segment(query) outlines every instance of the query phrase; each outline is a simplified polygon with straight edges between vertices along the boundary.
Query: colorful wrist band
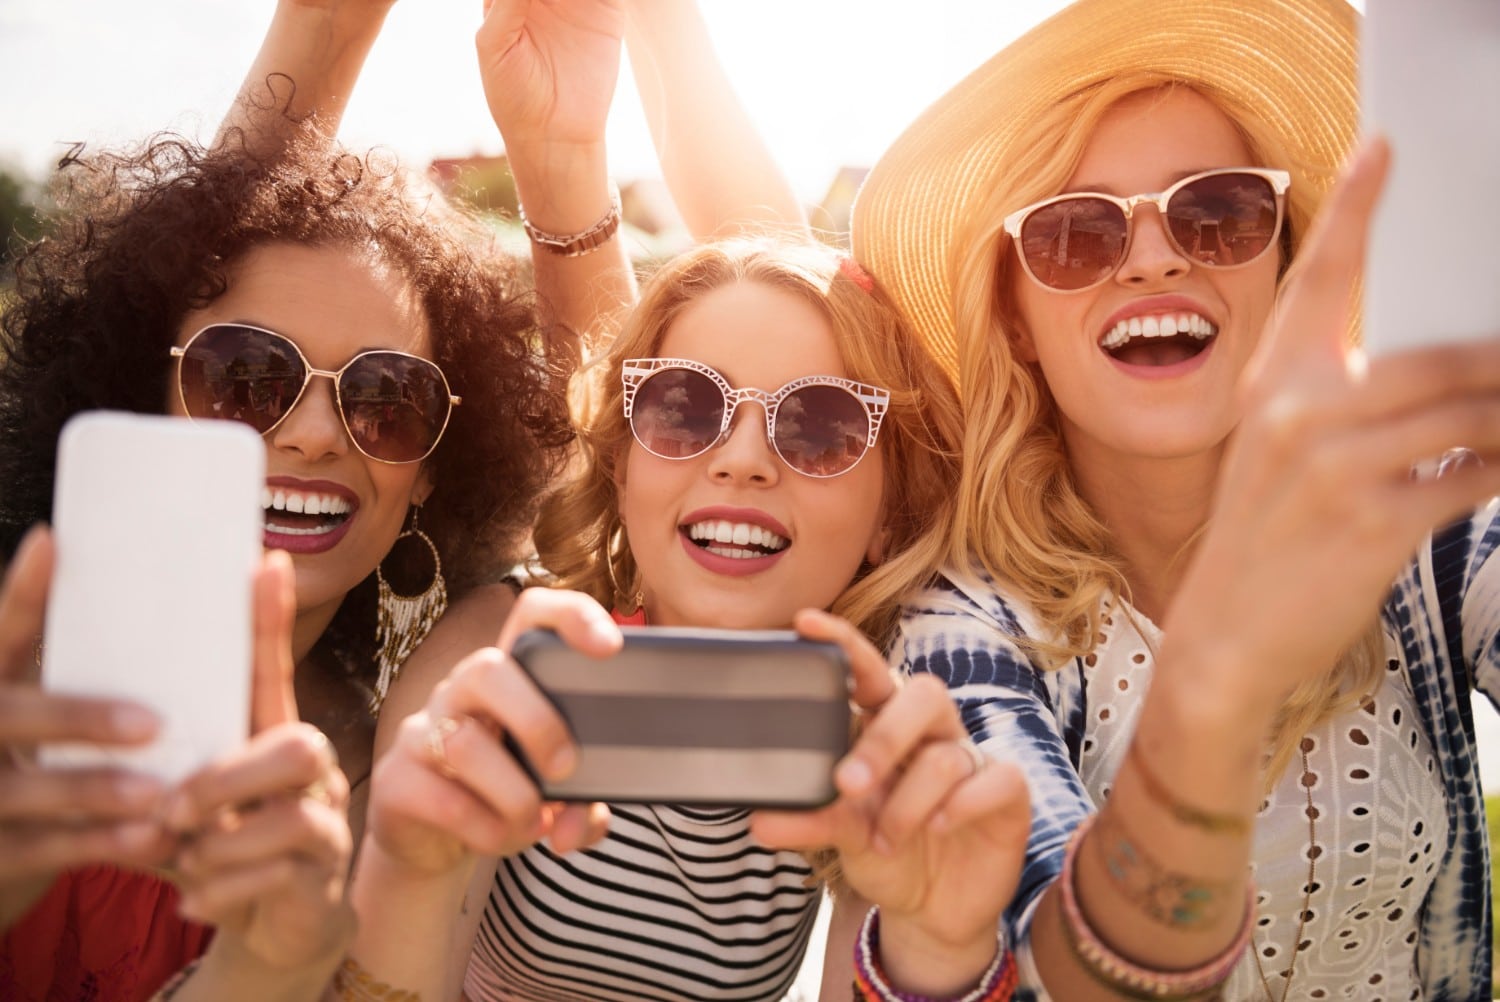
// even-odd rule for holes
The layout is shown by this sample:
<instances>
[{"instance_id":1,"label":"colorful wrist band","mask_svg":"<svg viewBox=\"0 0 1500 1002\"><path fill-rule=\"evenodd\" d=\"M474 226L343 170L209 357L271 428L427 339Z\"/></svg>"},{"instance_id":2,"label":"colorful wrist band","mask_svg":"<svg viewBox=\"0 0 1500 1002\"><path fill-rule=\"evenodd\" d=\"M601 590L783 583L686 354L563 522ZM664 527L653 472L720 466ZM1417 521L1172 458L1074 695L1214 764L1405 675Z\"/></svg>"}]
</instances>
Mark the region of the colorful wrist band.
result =
<instances>
[{"instance_id":1,"label":"colorful wrist band","mask_svg":"<svg viewBox=\"0 0 1500 1002\"><path fill-rule=\"evenodd\" d=\"M1017 986L1018 974L1013 955L1007 948L1004 935L998 933L996 955L981 977L977 986L960 996L940 1000L933 997L898 991L890 986L879 959L879 908L873 908L866 916L855 944L853 995L854 1002L1009 1002Z\"/></svg>"},{"instance_id":2,"label":"colorful wrist band","mask_svg":"<svg viewBox=\"0 0 1500 1002\"><path fill-rule=\"evenodd\" d=\"M1213 990L1226 981L1241 958L1250 941L1255 911L1254 894L1247 891L1246 911L1238 934L1226 950L1201 966L1185 970L1164 971L1145 968L1126 960L1103 943L1088 924L1078 904L1075 888L1075 861L1084 835L1091 827L1097 815L1090 815L1081 822L1070 838L1065 853L1062 873L1058 881L1064 937L1086 972L1099 983L1132 999L1168 1002L1197 998Z\"/></svg>"},{"instance_id":3,"label":"colorful wrist band","mask_svg":"<svg viewBox=\"0 0 1500 1002\"><path fill-rule=\"evenodd\" d=\"M1136 741L1132 740L1127 749L1126 760L1133 764L1134 769L1150 799L1167 811L1179 822L1215 833L1228 833L1238 835L1250 835L1253 819L1226 813L1210 812L1184 803L1173 795L1150 769L1138 749Z\"/></svg>"},{"instance_id":4,"label":"colorful wrist band","mask_svg":"<svg viewBox=\"0 0 1500 1002\"><path fill-rule=\"evenodd\" d=\"M610 209L593 225L578 233L566 235L551 234L536 228L527 218L523 207L517 207L523 229L532 242L552 253L567 257L583 256L597 249L608 241L616 232L621 223L622 207L619 192L612 187Z\"/></svg>"}]
</instances>

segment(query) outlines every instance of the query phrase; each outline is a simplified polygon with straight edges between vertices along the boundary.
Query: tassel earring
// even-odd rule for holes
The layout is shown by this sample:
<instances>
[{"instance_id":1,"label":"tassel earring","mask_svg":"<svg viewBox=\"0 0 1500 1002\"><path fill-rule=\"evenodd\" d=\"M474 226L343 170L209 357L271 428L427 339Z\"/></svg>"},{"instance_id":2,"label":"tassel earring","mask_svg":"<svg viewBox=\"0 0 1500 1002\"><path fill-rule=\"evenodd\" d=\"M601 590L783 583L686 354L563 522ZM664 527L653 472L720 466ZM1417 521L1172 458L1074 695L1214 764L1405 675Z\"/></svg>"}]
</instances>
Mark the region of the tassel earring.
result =
<instances>
[{"instance_id":1,"label":"tassel earring","mask_svg":"<svg viewBox=\"0 0 1500 1002\"><path fill-rule=\"evenodd\" d=\"M398 594L384 574L385 559L377 567L377 626L376 633L378 676L369 707L372 716L376 716L403 664L427 635L448 606L448 596L438 551L432 539L418 527L419 505L413 505L410 527L398 535L386 557L387 561L406 540L408 548L419 543L426 546L432 565L432 579L425 589L409 594Z\"/></svg>"}]
</instances>

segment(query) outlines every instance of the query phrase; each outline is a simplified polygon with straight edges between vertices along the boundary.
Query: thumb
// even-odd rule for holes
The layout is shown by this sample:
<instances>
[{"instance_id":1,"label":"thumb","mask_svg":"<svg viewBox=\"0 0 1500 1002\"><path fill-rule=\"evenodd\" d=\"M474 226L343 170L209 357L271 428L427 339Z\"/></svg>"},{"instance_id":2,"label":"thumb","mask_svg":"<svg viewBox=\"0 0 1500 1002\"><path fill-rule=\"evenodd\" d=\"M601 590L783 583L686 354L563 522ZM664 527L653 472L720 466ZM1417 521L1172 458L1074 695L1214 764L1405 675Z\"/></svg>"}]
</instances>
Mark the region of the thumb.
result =
<instances>
[{"instance_id":1,"label":"thumb","mask_svg":"<svg viewBox=\"0 0 1500 1002\"><path fill-rule=\"evenodd\" d=\"M252 698L252 733L257 734L272 727L299 720L293 684L295 666L291 648L292 629L295 618L294 568L290 557L285 551L273 550L265 553L254 578Z\"/></svg>"},{"instance_id":2,"label":"thumb","mask_svg":"<svg viewBox=\"0 0 1500 1002\"><path fill-rule=\"evenodd\" d=\"M1347 333L1353 293L1362 267L1369 229L1390 160L1389 145L1378 136L1362 146L1324 202L1284 282L1264 337L1247 371L1247 386L1253 399L1273 392L1298 376L1335 371L1342 375L1348 363Z\"/></svg>"}]
</instances>

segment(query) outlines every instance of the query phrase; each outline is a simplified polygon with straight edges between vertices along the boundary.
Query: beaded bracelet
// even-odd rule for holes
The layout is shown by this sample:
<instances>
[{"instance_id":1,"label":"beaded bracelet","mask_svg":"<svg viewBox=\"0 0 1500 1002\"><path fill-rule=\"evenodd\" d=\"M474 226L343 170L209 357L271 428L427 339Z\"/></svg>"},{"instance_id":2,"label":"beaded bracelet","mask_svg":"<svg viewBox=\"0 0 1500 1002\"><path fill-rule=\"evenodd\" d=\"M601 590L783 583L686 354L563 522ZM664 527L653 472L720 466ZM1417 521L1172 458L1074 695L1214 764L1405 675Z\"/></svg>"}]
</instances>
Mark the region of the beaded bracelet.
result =
<instances>
[{"instance_id":1,"label":"beaded bracelet","mask_svg":"<svg viewBox=\"0 0 1500 1002\"><path fill-rule=\"evenodd\" d=\"M1254 893L1247 894L1246 914L1236 937L1226 950L1201 966L1185 970L1164 971L1144 968L1123 958L1102 942L1087 923L1077 901L1075 885L1075 861L1083 836L1091 827L1097 815L1090 815L1076 828L1067 845L1059 885L1064 938L1087 973L1098 982L1130 998L1155 1002L1171 1002L1196 998L1216 988L1228 979L1249 944L1255 912Z\"/></svg>"},{"instance_id":2,"label":"beaded bracelet","mask_svg":"<svg viewBox=\"0 0 1500 1002\"><path fill-rule=\"evenodd\" d=\"M604 244L616 233L621 222L622 206L618 190L612 188L610 209L596 222L588 228L578 233L566 235L551 234L536 228L527 218L523 207L517 207L523 229L532 242L552 253L567 257L579 257L595 251Z\"/></svg>"},{"instance_id":3,"label":"beaded bracelet","mask_svg":"<svg viewBox=\"0 0 1500 1002\"><path fill-rule=\"evenodd\" d=\"M866 916L855 944L853 995L854 1002L1009 1002L1017 986L1018 974L1013 955L1007 948L1003 933L998 936L996 955L981 977L977 986L961 996L947 1000L898 991L890 986L879 960L879 908L873 908Z\"/></svg>"}]
</instances>

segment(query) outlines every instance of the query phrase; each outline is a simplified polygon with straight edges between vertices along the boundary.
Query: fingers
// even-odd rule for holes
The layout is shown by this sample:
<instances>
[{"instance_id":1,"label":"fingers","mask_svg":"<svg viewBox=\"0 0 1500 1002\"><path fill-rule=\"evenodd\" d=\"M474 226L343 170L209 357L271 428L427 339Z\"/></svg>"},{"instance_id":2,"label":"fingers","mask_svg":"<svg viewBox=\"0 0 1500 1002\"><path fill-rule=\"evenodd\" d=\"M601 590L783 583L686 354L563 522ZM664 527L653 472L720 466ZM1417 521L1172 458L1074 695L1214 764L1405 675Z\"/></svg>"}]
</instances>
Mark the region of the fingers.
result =
<instances>
[{"instance_id":1,"label":"fingers","mask_svg":"<svg viewBox=\"0 0 1500 1002\"><path fill-rule=\"evenodd\" d=\"M254 599L252 694L252 733L260 733L280 724L296 722L299 718L295 699L293 679L295 666L291 648L295 609L294 571L290 556L283 551L273 550L265 554L255 576L253 591Z\"/></svg>"},{"instance_id":2,"label":"fingers","mask_svg":"<svg viewBox=\"0 0 1500 1002\"><path fill-rule=\"evenodd\" d=\"M888 853L904 846L930 824L940 809L970 780L986 770L982 750L977 760L970 749L977 750L967 738L929 743L921 747L894 785L875 819L875 846Z\"/></svg>"},{"instance_id":3,"label":"fingers","mask_svg":"<svg viewBox=\"0 0 1500 1002\"><path fill-rule=\"evenodd\" d=\"M25 745L49 742L83 742L107 745L140 745L154 738L160 726L159 718L144 706L126 701L53 694L39 689L0 685L0 743Z\"/></svg>"},{"instance_id":4,"label":"fingers","mask_svg":"<svg viewBox=\"0 0 1500 1002\"><path fill-rule=\"evenodd\" d=\"M624 642L620 630L606 610L590 597L574 591L533 588L522 591L503 627L497 645L502 650L510 650L516 638L526 630L541 628L554 630L569 647L594 657L603 658L617 653Z\"/></svg>"},{"instance_id":5,"label":"fingers","mask_svg":"<svg viewBox=\"0 0 1500 1002\"><path fill-rule=\"evenodd\" d=\"M564 778L576 764L577 753L565 721L519 666L501 651L491 648L471 653L435 691L427 706L429 719L451 718L460 722L472 717L472 723L447 736L443 742L446 767L483 786L483 767L494 764L494 754L503 754L503 736L508 736L520 749L531 766L547 778ZM432 748L424 730L421 742L423 752Z\"/></svg>"},{"instance_id":6,"label":"fingers","mask_svg":"<svg viewBox=\"0 0 1500 1002\"><path fill-rule=\"evenodd\" d=\"M348 783L338 768L331 743L318 729L306 723L287 724L253 737L243 749L198 771L180 785L168 810L165 822L175 831L190 832L202 826L219 811L257 803L262 800L295 793L320 782L331 804L341 809L348 801Z\"/></svg>"},{"instance_id":7,"label":"fingers","mask_svg":"<svg viewBox=\"0 0 1500 1002\"><path fill-rule=\"evenodd\" d=\"M55 558L55 549L50 531L39 525L28 531L16 551L0 587L0 680L16 680L30 676L35 666L35 643L43 632L46 600Z\"/></svg>"},{"instance_id":8,"label":"fingers","mask_svg":"<svg viewBox=\"0 0 1500 1002\"><path fill-rule=\"evenodd\" d=\"M115 821L151 819L165 800L165 788L152 776L113 769L47 770L38 769L22 771L0 778L0 825L53 823L62 826Z\"/></svg>"},{"instance_id":9,"label":"fingers","mask_svg":"<svg viewBox=\"0 0 1500 1002\"><path fill-rule=\"evenodd\" d=\"M1304 242L1284 286L1269 331L1256 360L1257 378L1276 384L1309 370L1324 371L1344 366L1351 295L1362 265L1369 227L1389 163L1389 147L1379 138L1368 141L1352 158L1342 178L1327 197Z\"/></svg>"},{"instance_id":10,"label":"fingers","mask_svg":"<svg viewBox=\"0 0 1500 1002\"><path fill-rule=\"evenodd\" d=\"M843 795L859 796L888 782L922 746L931 741L966 739L966 731L944 684L931 675L916 675L892 696L864 728L850 754L840 763L835 772L836 784Z\"/></svg>"},{"instance_id":11,"label":"fingers","mask_svg":"<svg viewBox=\"0 0 1500 1002\"><path fill-rule=\"evenodd\" d=\"M601 803L584 804L575 803L559 806L553 817L548 840L553 851L560 855L590 846L598 842L607 833L610 817L608 806Z\"/></svg>"},{"instance_id":12,"label":"fingers","mask_svg":"<svg viewBox=\"0 0 1500 1002\"><path fill-rule=\"evenodd\" d=\"M850 662L850 699L853 706L865 712L881 708L901 686L901 677L892 671L883 657L858 628L843 618L813 608L798 612L792 623L799 634L807 639L838 643Z\"/></svg>"},{"instance_id":13,"label":"fingers","mask_svg":"<svg viewBox=\"0 0 1500 1002\"><path fill-rule=\"evenodd\" d=\"M75 827L54 824L25 826L8 824L0 827L0 882L57 871L90 863L108 862L123 865L152 866L166 862L175 847L175 840L154 821L135 820L115 823L80 824Z\"/></svg>"},{"instance_id":14,"label":"fingers","mask_svg":"<svg viewBox=\"0 0 1500 1002\"><path fill-rule=\"evenodd\" d=\"M281 857L331 867L347 858L352 848L349 830L343 815L343 806L306 796L295 796L269 801L253 810L242 813L218 815L193 836L177 857L178 868L188 879L200 879L221 871L226 872L258 866Z\"/></svg>"}]
</instances>

